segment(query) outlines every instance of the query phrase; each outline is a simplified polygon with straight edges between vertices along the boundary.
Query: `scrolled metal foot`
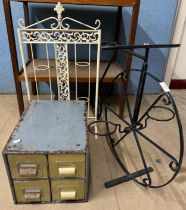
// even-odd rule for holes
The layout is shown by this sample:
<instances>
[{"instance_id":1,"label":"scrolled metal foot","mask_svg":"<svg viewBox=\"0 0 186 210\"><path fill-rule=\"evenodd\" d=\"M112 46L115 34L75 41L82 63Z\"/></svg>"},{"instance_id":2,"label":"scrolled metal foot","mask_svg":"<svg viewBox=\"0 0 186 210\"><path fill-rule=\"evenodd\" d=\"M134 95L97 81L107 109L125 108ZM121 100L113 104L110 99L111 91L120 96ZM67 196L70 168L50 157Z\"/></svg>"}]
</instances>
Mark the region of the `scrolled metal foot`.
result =
<instances>
[{"instance_id":1,"label":"scrolled metal foot","mask_svg":"<svg viewBox=\"0 0 186 210\"><path fill-rule=\"evenodd\" d=\"M174 172L178 171L179 169L179 165L177 161L171 161L169 165L169 168Z\"/></svg>"}]
</instances>

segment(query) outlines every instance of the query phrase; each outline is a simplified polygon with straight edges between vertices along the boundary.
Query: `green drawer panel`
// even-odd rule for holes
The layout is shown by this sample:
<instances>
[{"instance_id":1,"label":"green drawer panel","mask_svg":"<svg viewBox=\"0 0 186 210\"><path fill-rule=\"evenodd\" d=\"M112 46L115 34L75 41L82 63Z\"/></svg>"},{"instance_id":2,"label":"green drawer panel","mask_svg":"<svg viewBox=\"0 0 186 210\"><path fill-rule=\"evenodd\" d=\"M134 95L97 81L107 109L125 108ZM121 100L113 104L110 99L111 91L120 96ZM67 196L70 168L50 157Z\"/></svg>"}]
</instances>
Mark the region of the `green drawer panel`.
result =
<instances>
[{"instance_id":1,"label":"green drawer panel","mask_svg":"<svg viewBox=\"0 0 186 210\"><path fill-rule=\"evenodd\" d=\"M51 200L50 189L49 181L45 180L41 180L41 181L13 181L15 192L17 202L22 203L41 202L47 202Z\"/></svg>"},{"instance_id":2,"label":"green drawer panel","mask_svg":"<svg viewBox=\"0 0 186 210\"><path fill-rule=\"evenodd\" d=\"M84 199L85 195L85 181L83 180L52 180L51 182L52 196L52 200L55 201L72 200L80 200Z\"/></svg>"},{"instance_id":3,"label":"green drawer panel","mask_svg":"<svg viewBox=\"0 0 186 210\"><path fill-rule=\"evenodd\" d=\"M54 178L73 177L85 177L85 154L50 154L48 158L49 160L49 165L50 177Z\"/></svg>"},{"instance_id":4,"label":"green drawer panel","mask_svg":"<svg viewBox=\"0 0 186 210\"><path fill-rule=\"evenodd\" d=\"M8 160L10 168L12 178L48 178L47 167L47 160L45 155L8 155Z\"/></svg>"}]
</instances>

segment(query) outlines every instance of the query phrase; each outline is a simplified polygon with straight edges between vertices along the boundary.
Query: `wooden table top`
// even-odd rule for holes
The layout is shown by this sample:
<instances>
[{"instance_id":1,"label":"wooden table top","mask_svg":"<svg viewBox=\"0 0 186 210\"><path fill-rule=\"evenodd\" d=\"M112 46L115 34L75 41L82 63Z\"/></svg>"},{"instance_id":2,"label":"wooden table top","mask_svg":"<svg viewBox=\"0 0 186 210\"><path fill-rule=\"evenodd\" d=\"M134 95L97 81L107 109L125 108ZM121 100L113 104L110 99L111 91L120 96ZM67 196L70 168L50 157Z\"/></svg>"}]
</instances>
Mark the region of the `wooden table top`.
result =
<instances>
[{"instance_id":1,"label":"wooden table top","mask_svg":"<svg viewBox=\"0 0 186 210\"><path fill-rule=\"evenodd\" d=\"M55 3L60 2L66 4L78 4L91 5L95 5L112 6L120 6L131 7L136 6L134 5L140 1L141 0L14 0L12 1L25 2L30 2L47 3Z\"/></svg>"}]
</instances>

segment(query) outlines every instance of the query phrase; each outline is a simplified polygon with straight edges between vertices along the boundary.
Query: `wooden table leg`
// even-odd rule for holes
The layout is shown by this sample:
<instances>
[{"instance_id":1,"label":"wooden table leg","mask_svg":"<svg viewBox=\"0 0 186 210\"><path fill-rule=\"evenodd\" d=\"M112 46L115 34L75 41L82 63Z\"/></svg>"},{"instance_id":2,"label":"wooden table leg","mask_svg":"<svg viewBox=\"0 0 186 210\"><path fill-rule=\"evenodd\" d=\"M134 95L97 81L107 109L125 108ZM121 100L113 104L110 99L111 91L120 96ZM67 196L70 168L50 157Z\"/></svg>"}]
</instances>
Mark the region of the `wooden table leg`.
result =
<instances>
[{"instance_id":1,"label":"wooden table leg","mask_svg":"<svg viewBox=\"0 0 186 210\"><path fill-rule=\"evenodd\" d=\"M139 10L140 5L140 1L133 7L132 16L130 31L128 44L131 45L133 45L135 42L136 33L138 20ZM127 79L125 83L125 85L126 89L128 88L128 83L130 75L130 70L132 62L132 56L129 54L128 53L126 60L126 64L125 68L127 72ZM123 90L120 93L120 98L119 111L120 117L123 117L125 105L124 95Z\"/></svg>"},{"instance_id":2,"label":"wooden table leg","mask_svg":"<svg viewBox=\"0 0 186 210\"><path fill-rule=\"evenodd\" d=\"M20 116L24 110L24 104L22 92L21 82L19 82L19 69L17 55L15 43L14 30L13 31L12 15L11 11L10 0L3 0L4 9L6 24L8 37L10 50L12 65L14 78L16 91L18 103L19 110Z\"/></svg>"},{"instance_id":3,"label":"wooden table leg","mask_svg":"<svg viewBox=\"0 0 186 210\"><path fill-rule=\"evenodd\" d=\"M122 13L122 7L120 6L118 7L117 16L116 23L115 38L115 42L119 42L120 36L121 23Z\"/></svg>"}]
</instances>

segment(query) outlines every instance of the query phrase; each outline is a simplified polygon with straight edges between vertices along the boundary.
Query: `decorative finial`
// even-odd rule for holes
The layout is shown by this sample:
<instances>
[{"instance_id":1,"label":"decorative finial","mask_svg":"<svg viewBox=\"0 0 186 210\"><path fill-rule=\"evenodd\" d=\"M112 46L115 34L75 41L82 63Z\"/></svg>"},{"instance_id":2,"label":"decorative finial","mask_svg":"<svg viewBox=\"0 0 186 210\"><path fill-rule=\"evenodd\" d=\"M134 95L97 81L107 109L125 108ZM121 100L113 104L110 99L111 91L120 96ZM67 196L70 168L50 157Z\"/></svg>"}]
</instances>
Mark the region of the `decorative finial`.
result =
<instances>
[{"instance_id":1,"label":"decorative finial","mask_svg":"<svg viewBox=\"0 0 186 210\"><path fill-rule=\"evenodd\" d=\"M62 17L62 12L65 10L63 6L59 1L58 3L54 9L54 11L56 11L58 15L58 21L61 21Z\"/></svg>"}]
</instances>

